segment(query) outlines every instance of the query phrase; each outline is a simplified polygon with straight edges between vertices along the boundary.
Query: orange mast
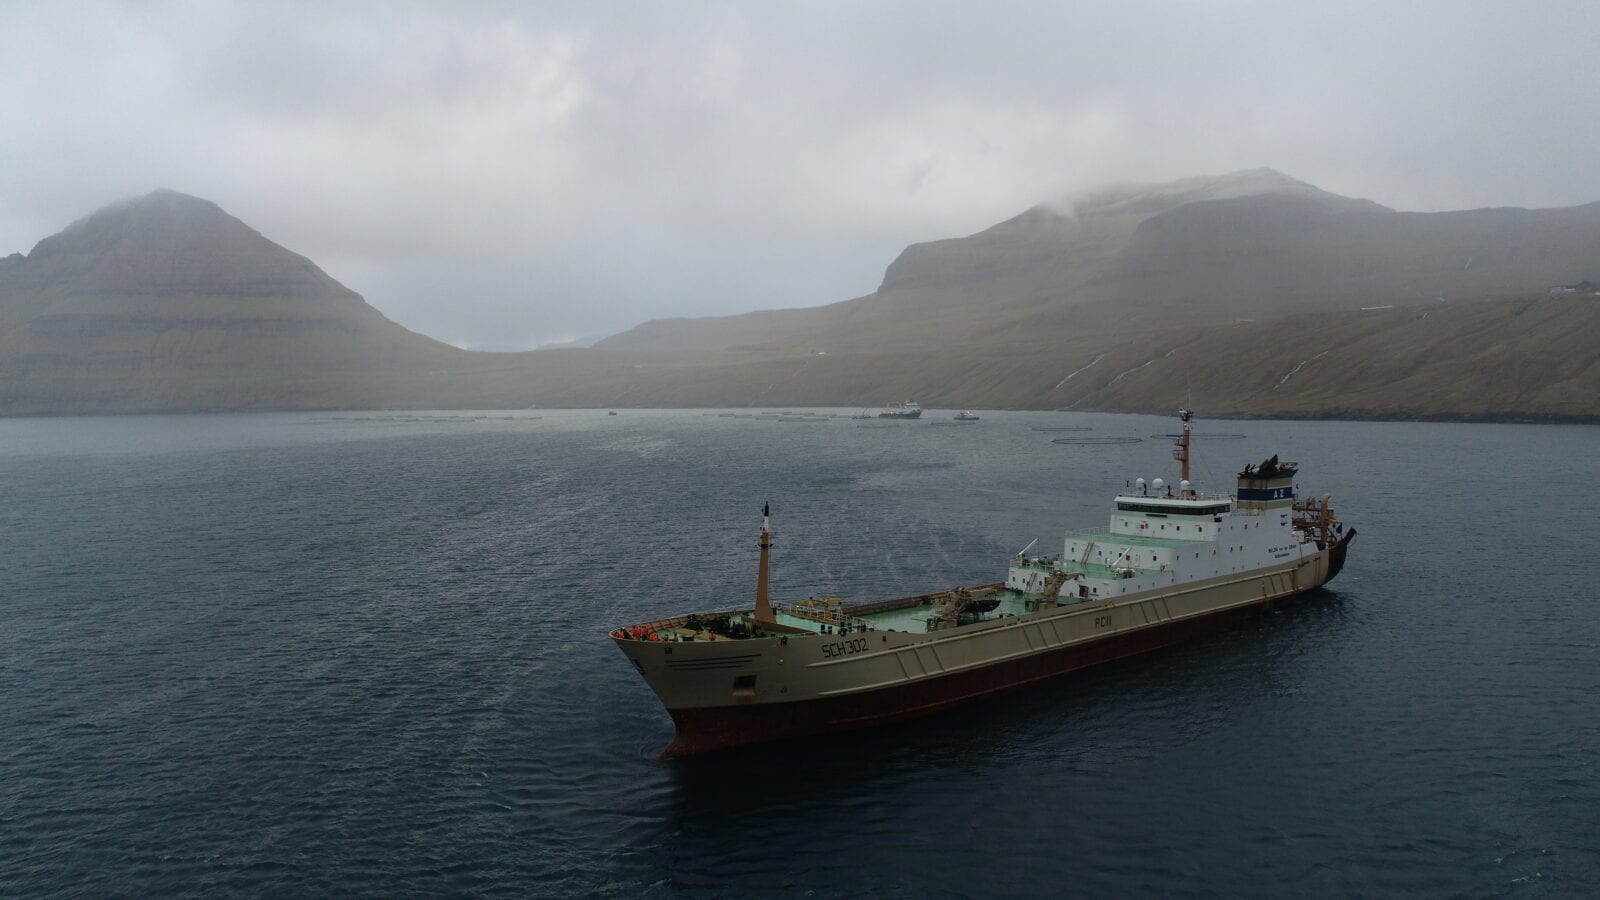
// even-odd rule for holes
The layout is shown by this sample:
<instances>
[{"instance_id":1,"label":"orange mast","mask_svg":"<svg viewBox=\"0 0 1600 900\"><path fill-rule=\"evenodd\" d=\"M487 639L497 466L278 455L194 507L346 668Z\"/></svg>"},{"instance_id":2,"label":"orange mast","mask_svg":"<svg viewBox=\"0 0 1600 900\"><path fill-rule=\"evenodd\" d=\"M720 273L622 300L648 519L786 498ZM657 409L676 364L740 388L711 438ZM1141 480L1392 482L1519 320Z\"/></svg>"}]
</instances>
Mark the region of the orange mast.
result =
<instances>
[{"instance_id":1,"label":"orange mast","mask_svg":"<svg viewBox=\"0 0 1600 900\"><path fill-rule=\"evenodd\" d=\"M760 556L754 617L757 622L774 623L775 619L768 596L769 555L771 544L768 521L769 515L769 504L763 504L763 520L759 540Z\"/></svg>"},{"instance_id":2,"label":"orange mast","mask_svg":"<svg viewBox=\"0 0 1600 900\"><path fill-rule=\"evenodd\" d=\"M1182 420L1182 433L1175 441L1174 459L1181 461L1180 490L1180 497L1186 499L1192 499L1195 493L1188 485L1190 478L1190 420L1192 416L1192 411L1185 409L1180 409L1179 414Z\"/></svg>"}]
</instances>

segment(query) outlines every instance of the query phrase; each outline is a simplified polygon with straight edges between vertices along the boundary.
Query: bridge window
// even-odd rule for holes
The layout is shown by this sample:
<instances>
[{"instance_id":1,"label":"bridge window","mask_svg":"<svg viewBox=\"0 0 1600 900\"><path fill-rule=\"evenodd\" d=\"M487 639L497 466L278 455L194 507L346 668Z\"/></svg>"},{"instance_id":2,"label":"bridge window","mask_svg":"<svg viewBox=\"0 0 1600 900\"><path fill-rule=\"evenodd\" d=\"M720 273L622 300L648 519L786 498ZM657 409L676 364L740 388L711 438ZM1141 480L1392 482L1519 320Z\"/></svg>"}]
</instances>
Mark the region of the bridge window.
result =
<instances>
[{"instance_id":1,"label":"bridge window","mask_svg":"<svg viewBox=\"0 0 1600 900\"><path fill-rule=\"evenodd\" d=\"M1220 503L1201 505L1187 505L1126 501L1118 501L1117 508L1121 511L1141 512L1162 515L1182 515L1186 516L1217 515L1227 513L1230 509L1230 503Z\"/></svg>"}]
</instances>

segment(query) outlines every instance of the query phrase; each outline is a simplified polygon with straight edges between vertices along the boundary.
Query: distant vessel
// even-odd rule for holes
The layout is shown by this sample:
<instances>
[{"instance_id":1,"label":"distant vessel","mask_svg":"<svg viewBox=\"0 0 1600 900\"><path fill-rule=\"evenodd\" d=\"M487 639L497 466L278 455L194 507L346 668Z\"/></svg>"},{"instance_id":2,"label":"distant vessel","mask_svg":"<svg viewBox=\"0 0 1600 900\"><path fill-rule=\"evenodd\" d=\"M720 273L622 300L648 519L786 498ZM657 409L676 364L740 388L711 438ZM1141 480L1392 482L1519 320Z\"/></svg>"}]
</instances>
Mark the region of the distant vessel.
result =
<instances>
[{"instance_id":1,"label":"distant vessel","mask_svg":"<svg viewBox=\"0 0 1600 900\"><path fill-rule=\"evenodd\" d=\"M1185 409L1174 456L1182 465L1176 492L1159 478L1116 496L1108 528L1067 534L1059 554L1028 558L1028 547L1014 557L1002 582L854 605L832 598L775 605L768 600L770 537L767 508L763 509L755 605L656 620L615 629L609 634L657 694L677 728L664 754L681 755L794 736L846 729L924 714L961 702L1192 637L1262 605L1317 588L1339 574L1355 532L1336 519L1326 496L1296 501L1297 465L1272 458L1239 471L1236 494L1198 492L1189 481L1190 413Z\"/></svg>"},{"instance_id":2,"label":"distant vessel","mask_svg":"<svg viewBox=\"0 0 1600 900\"><path fill-rule=\"evenodd\" d=\"M885 408L877 414L879 418L896 419L918 419L922 413L922 409L915 401L907 400L907 401Z\"/></svg>"},{"instance_id":3,"label":"distant vessel","mask_svg":"<svg viewBox=\"0 0 1600 900\"><path fill-rule=\"evenodd\" d=\"M968 410L964 410L957 413L953 418L955 421L978 421L980 416Z\"/></svg>"}]
</instances>

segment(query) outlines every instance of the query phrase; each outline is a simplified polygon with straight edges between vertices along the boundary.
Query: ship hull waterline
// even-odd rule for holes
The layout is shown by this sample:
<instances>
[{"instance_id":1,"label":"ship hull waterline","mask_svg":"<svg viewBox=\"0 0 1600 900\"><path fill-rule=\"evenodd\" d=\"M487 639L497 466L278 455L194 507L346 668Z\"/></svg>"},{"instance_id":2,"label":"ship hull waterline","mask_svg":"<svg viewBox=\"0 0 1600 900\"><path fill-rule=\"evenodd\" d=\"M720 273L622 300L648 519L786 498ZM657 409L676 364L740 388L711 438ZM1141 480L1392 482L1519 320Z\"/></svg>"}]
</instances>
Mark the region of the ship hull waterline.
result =
<instances>
[{"instance_id":1,"label":"ship hull waterline","mask_svg":"<svg viewBox=\"0 0 1600 900\"><path fill-rule=\"evenodd\" d=\"M1262 607L1321 588L1341 571L1355 529L1350 529L1335 544L1320 552L1326 566L1316 582L1284 591L1255 591L1256 581L1246 579L1232 584L1250 584L1251 598L1182 617L1121 630L1116 633L890 685L805 699L696 706L666 704L676 732L661 754L667 758L688 756L777 740L845 731L923 716L967 702L1206 635L1259 611Z\"/></svg>"}]
</instances>

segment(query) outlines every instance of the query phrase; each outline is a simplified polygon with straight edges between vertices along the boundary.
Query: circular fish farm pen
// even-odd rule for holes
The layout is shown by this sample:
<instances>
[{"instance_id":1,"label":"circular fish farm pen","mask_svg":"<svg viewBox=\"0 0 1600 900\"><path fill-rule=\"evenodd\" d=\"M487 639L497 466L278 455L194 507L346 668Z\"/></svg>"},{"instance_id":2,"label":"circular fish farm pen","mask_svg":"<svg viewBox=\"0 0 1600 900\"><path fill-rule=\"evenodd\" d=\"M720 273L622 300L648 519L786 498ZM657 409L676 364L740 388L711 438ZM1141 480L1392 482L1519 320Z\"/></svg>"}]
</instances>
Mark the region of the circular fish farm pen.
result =
<instances>
[{"instance_id":1,"label":"circular fish farm pen","mask_svg":"<svg viewBox=\"0 0 1600 900\"><path fill-rule=\"evenodd\" d=\"M1093 437L1065 437L1052 439L1051 443L1067 445L1111 445L1140 443L1144 439L1137 437L1128 437L1095 436Z\"/></svg>"}]
</instances>

